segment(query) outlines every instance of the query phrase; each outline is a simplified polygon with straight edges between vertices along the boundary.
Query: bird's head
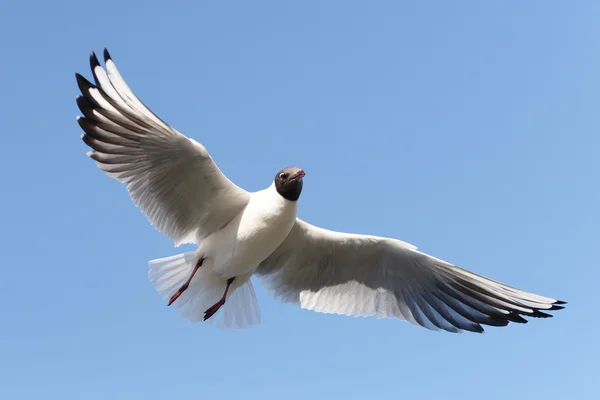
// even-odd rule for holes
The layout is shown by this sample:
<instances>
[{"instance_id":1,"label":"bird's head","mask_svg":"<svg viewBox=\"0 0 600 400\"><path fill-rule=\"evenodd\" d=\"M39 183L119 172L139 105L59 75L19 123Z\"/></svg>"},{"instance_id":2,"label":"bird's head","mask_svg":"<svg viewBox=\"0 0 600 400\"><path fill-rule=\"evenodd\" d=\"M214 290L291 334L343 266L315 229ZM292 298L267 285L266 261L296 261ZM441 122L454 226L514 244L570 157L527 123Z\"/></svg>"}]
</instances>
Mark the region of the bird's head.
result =
<instances>
[{"instance_id":1,"label":"bird's head","mask_svg":"<svg viewBox=\"0 0 600 400\"><path fill-rule=\"evenodd\" d=\"M288 167L279 171L275 177L274 181L277 192L285 199L291 201L296 201L299 199L303 185L303 177L305 176L305 172L301 169L297 167Z\"/></svg>"}]
</instances>

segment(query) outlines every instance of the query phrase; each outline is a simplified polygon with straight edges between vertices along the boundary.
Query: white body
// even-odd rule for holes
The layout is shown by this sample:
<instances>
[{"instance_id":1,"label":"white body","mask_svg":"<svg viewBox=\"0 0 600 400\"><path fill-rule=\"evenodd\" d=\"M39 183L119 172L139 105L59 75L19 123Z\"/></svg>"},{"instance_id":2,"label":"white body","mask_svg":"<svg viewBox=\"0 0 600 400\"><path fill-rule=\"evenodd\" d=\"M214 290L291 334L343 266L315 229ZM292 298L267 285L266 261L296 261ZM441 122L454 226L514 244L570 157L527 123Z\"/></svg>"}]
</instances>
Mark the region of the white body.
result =
<instances>
[{"instance_id":1,"label":"white body","mask_svg":"<svg viewBox=\"0 0 600 400\"><path fill-rule=\"evenodd\" d=\"M189 287L174 304L182 316L193 322L200 322L204 311L219 300L224 292L229 278L235 278L228 291L224 311L217 319L220 326L227 327L247 327L260 322L260 312L252 284L250 280L260 263L273 253L287 237L296 222L297 214L297 203L284 199L277 191L273 184L268 189L252 193L246 206L226 226L203 239L198 239L200 245L197 251L150 261L149 277L159 292L168 298L182 285L192 272L198 260L203 259L203 263L194 276ZM213 318L207 321L212 322Z\"/></svg>"},{"instance_id":2,"label":"white body","mask_svg":"<svg viewBox=\"0 0 600 400\"><path fill-rule=\"evenodd\" d=\"M262 261L266 259L284 240L291 230L296 220L297 212L297 203L284 199L276 190L274 184L267 189L253 193L248 204L238 216L222 229L212 234L202 241L197 252L198 259L204 258L203 268L212 268L216 274L225 279L246 275L251 275Z\"/></svg>"}]
</instances>

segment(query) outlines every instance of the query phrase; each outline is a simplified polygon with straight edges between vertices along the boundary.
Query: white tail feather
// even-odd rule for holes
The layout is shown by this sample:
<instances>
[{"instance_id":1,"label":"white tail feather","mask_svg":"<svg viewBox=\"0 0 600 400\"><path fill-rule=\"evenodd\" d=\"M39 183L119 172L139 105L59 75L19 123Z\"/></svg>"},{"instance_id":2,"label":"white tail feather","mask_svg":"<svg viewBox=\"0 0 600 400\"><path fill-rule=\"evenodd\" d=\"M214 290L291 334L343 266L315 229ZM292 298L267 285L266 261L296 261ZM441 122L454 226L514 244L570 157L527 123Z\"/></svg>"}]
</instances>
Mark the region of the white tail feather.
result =
<instances>
[{"instance_id":1,"label":"white tail feather","mask_svg":"<svg viewBox=\"0 0 600 400\"><path fill-rule=\"evenodd\" d=\"M226 280L215 273L212 267L205 262L197 271L189 286L173 304L181 316L193 323L203 322L204 312L221 298L226 288ZM252 283L249 279L245 282L235 281L230 287L225 304L214 316L204 322L208 323L217 322L217 326L221 328L246 328L260 323L261 319L258 304ZM197 261L197 253L193 251L169 257L149 261L149 279L155 286L157 291L168 301L173 294L182 286L189 277Z\"/></svg>"}]
</instances>

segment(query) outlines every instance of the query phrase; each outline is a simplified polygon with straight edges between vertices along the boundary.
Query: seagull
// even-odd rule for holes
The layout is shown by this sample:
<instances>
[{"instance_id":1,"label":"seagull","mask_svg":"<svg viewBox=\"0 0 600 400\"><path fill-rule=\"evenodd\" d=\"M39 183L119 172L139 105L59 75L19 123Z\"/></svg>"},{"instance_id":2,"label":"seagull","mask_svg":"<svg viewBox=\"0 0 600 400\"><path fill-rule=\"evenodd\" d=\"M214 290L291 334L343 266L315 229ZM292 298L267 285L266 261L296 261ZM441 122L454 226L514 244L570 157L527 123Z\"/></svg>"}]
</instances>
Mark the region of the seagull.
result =
<instances>
[{"instance_id":1,"label":"seagull","mask_svg":"<svg viewBox=\"0 0 600 400\"><path fill-rule=\"evenodd\" d=\"M124 184L133 202L146 216L150 223L178 246L185 243L197 244L197 250L149 261L149 279L159 293L186 319L194 323L213 322L224 328L245 328L261 323L261 316L251 277L259 276L276 298L316 312L343 315L388 317L406 321L416 326L456 333L464 331L483 333L483 326L507 326L510 322L526 323L524 316L542 318L553 317L547 312L562 309L566 302L520 290L474 273L419 251L411 244L392 238L332 231L309 224L297 217L298 205L306 173L299 167L286 167L277 172L269 186L256 192L249 192L236 185L223 174L202 144L180 133L157 116L141 102L124 81L109 53L104 49L104 69L93 51L89 57L94 84L77 73L76 80L81 94L76 101L82 115L76 118L84 133L80 138L93 150L87 153L108 176Z\"/></svg>"}]
</instances>

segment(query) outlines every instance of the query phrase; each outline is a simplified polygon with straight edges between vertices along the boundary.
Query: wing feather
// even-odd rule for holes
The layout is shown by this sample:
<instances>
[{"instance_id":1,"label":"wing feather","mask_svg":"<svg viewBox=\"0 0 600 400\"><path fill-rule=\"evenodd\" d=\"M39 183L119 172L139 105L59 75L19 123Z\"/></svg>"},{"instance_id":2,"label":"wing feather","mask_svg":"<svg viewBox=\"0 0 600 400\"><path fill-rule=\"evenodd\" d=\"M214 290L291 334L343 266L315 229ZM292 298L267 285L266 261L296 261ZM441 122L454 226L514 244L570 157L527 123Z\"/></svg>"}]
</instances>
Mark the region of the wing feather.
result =
<instances>
[{"instance_id":1,"label":"wing feather","mask_svg":"<svg viewBox=\"0 0 600 400\"><path fill-rule=\"evenodd\" d=\"M287 302L299 303L301 307L319 312L360 316L374 315L405 320L415 325L434 330L484 332L481 325L504 326L511 322L522 323L528 322L521 315L532 317L551 317L546 311L560 310L564 302L516 289L488 278L473 273L421 252L413 245L390 238L335 232L316 227L298 219L289 236L273 254L260 264L257 273L265 278L276 296Z\"/></svg>"},{"instance_id":2,"label":"wing feather","mask_svg":"<svg viewBox=\"0 0 600 400\"><path fill-rule=\"evenodd\" d=\"M131 198L158 230L164 233L178 245L190 242L196 243L232 220L248 203L249 193L235 185L221 172L204 147L199 143L181 134L158 117L138 99L125 82L107 50L104 50L105 70L93 52L90 57L90 64L95 84L76 73L77 83L82 95L77 98L77 104L83 115L77 120L84 133L82 141L94 151L87 153L107 175L125 184Z\"/></svg>"}]
</instances>

